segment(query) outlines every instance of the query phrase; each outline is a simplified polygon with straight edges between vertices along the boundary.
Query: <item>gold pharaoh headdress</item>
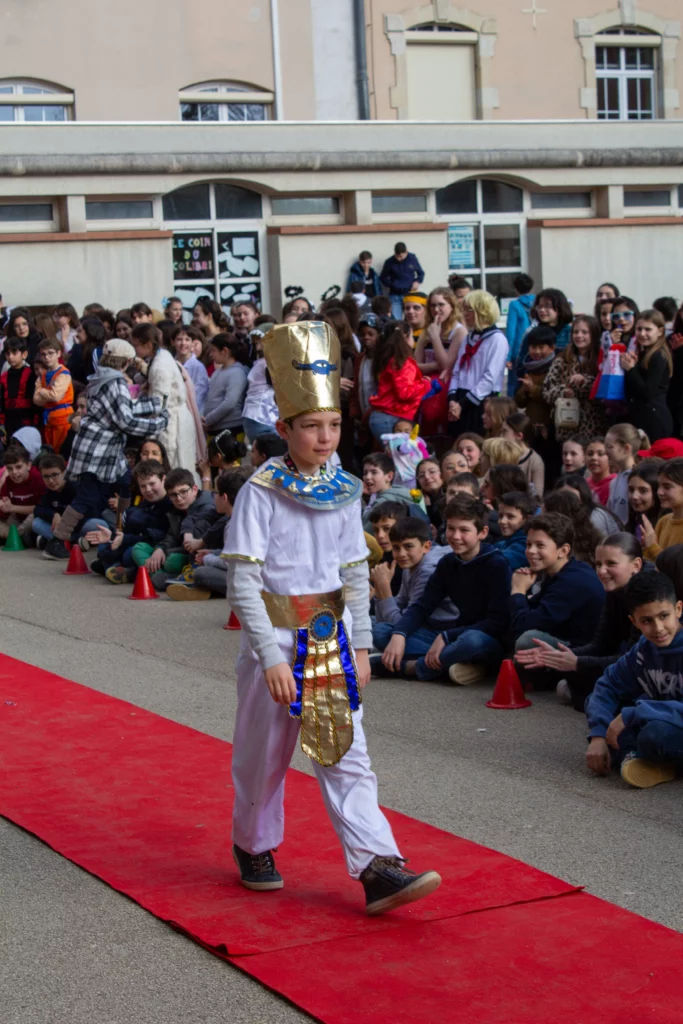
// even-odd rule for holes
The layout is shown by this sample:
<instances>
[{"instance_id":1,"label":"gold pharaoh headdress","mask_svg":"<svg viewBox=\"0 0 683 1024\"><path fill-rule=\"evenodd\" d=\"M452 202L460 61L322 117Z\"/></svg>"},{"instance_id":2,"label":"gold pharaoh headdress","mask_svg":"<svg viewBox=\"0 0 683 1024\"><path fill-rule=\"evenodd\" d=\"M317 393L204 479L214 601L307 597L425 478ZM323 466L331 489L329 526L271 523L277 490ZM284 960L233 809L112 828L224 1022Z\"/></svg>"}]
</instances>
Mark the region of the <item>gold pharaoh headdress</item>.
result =
<instances>
[{"instance_id":1,"label":"gold pharaoh headdress","mask_svg":"<svg viewBox=\"0 0 683 1024\"><path fill-rule=\"evenodd\" d=\"M263 339L263 349L275 392L275 398L282 419L289 419L307 412L322 411L340 411L340 374L341 352L339 340L331 327L325 323L305 321L274 326Z\"/></svg>"}]
</instances>

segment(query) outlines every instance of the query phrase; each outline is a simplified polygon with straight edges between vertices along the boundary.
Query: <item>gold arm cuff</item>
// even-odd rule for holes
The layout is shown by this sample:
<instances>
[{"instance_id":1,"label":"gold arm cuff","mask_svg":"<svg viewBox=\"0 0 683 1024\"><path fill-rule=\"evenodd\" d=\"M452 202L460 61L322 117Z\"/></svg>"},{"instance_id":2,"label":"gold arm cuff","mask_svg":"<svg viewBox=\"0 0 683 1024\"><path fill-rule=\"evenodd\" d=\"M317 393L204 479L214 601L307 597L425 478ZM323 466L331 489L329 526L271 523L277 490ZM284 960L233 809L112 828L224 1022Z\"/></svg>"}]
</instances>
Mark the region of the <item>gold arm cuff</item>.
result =
<instances>
[{"instance_id":1,"label":"gold arm cuff","mask_svg":"<svg viewBox=\"0 0 683 1024\"><path fill-rule=\"evenodd\" d=\"M297 629L307 627L315 615L324 611L330 611L334 616L336 621L341 621L345 605L344 596L344 588L325 594L300 595L290 596L273 594L266 591L260 592L272 625L276 628L284 628Z\"/></svg>"},{"instance_id":2,"label":"gold arm cuff","mask_svg":"<svg viewBox=\"0 0 683 1024\"><path fill-rule=\"evenodd\" d=\"M344 569L354 567L361 565L367 562L369 556L365 557L365 558L355 561L347 563L342 564L339 568Z\"/></svg>"},{"instance_id":3,"label":"gold arm cuff","mask_svg":"<svg viewBox=\"0 0 683 1024\"><path fill-rule=\"evenodd\" d=\"M264 565L263 561L251 556L229 553L222 553L220 556L221 559L226 561L233 560L238 560L260 565Z\"/></svg>"}]
</instances>

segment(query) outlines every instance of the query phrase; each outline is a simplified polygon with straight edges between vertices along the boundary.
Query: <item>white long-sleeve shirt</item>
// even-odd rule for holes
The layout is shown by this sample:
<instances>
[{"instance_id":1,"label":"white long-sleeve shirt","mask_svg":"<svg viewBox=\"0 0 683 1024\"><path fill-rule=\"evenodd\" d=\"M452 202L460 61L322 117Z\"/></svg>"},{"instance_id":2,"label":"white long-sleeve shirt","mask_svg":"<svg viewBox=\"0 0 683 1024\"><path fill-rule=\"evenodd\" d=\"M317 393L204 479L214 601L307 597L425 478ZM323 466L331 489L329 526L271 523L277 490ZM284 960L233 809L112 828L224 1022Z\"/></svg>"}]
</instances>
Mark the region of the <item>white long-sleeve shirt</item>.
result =
<instances>
[{"instance_id":1,"label":"white long-sleeve shirt","mask_svg":"<svg viewBox=\"0 0 683 1024\"><path fill-rule=\"evenodd\" d=\"M478 406L485 398L502 390L505 366L508 354L508 345L507 338L501 330L493 326L482 332L471 332L461 346L453 368L449 389L449 393L465 389L467 399ZM473 345L483 338L483 341L469 363L463 368L461 364L468 344Z\"/></svg>"}]
</instances>

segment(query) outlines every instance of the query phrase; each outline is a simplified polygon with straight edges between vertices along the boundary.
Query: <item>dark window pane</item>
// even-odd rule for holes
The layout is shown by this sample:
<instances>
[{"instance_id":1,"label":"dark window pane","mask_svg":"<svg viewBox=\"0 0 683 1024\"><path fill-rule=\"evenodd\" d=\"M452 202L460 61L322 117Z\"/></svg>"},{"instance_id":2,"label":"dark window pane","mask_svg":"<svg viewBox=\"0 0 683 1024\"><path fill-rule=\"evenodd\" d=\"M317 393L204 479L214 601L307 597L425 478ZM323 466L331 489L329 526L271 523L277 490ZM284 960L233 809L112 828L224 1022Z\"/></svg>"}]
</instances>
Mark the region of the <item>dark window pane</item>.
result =
<instances>
[{"instance_id":1,"label":"dark window pane","mask_svg":"<svg viewBox=\"0 0 683 1024\"><path fill-rule=\"evenodd\" d=\"M512 283L519 272L515 270L514 272L502 273L487 273L486 278L486 290L492 294L502 307L503 300L515 298L516 294Z\"/></svg>"},{"instance_id":2,"label":"dark window pane","mask_svg":"<svg viewBox=\"0 0 683 1024\"><path fill-rule=\"evenodd\" d=\"M521 261L520 236L520 229L518 225L485 225L484 230L485 261L486 266L497 267L519 266Z\"/></svg>"},{"instance_id":3,"label":"dark window pane","mask_svg":"<svg viewBox=\"0 0 683 1024\"><path fill-rule=\"evenodd\" d=\"M198 184L179 189L163 197L163 214L165 220L206 220L210 219L209 188L208 184Z\"/></svg>"},{"instance_id":4,"label":"dark window pane","mask_svg":"<svg viewBox=\"0 0 683 1024\"><path fill-rule=\"evenodd\" d=\"M591 204L591 192L559 192L549 193L531 193L531 203L532 209L581 209L590 208Z\"/></svg>"},{"instance_id":5,"label":"dark window pane","mask_svg":"<svg viewBox=\"0 0 683 1024\"><path fill-rule=\"evenodd\" d=\"M216 219L227 220L245 218L262 218L262 204L260 194L243 188L224 184L217 184L215 188L216 208Z\"/></svg>"},{"instance_id":6,"label":"dark window pane","mask_svg":"<svg viewBox=\"0 0 683 1024\"><path fill-rule=\"evenodd\" d=\"M339 214L339 201L337 197L311 197L297 198L273 198L270 203L273 215L316 215Z\"/></svg>"},{"instance_id":7,"label":"dark window pane","mask_svg":"<svg viewBox=\"0 0 683 1024\"><path fill-rule=\"evenodd\" d=\"M396 213L425 212L427 208L427 200L425 195L400 195L390 196L372 195L372 211L375 213L385 213L389 214Z\"/></svg>"},{"instance_id":8,"label":"dark window pane","mask_svg":"<svg viewBox=\"0 0 683 1024\"><path fill-rule=\"evenodd\" d=\"M516 187L502 182L487 180L482 180L482 204L484 213L499 213L522 212L523 206L523 195L522 190Z\"/></svg>"},{"instance_id":9,"label":"dark window pane","mask_svg":"<svg viewBox=\"0 0 683 1024\"><path fill-rule=\"evenodd\" d=\"M246 121L246 104L231 103L227 104L228 116L229 121Z\"/></svg>"},{"instance_id":10,"label":"dark window pane","mask_svg":"<svg viewBox=\"0 0 683 1024\"><path fill-rule=\"evenodd\" d=\"M18 221L22 222L33 221L49 221L53 219L53 215L52 204L47 203L23 204L12 204L0 205L0 222L5 222Z\"/></svg>"},{"instance_id":11,"label":"dark window pane","mask_svg":"<svg viewBox=\"0 0 683 1024\"><path fill-rule=\"evenodd\" d=\"M619 119L619 84L617 78L597 78L598 100L598 119Z\"/></svg>"},{"instance_id":12,"label":"dark window pane","mask_svg":"<svg viewBox=\"0 0 683 1024\"><path fill-rule=\"evenodd\" d=\"M639 65L641 69L647 69L654 70L655 53L654 48L639 48Z\"/></svg>"},{"instance_id":13,"label":"dark window pane","mask_svg":"<svg viewBox=\"0 0 683 1024\"><path fill-rule=\"evenodd\" d=\"M604 50L604 62L603 66L610 69L620 69L620 50L616 47L606 47Z\"/></svg>"},{"instance_id":14,"label":"dark window pane","mask_svg":"<svg viewBox=\"0 0 683 1024\"><path fill-rule=\"evenodd\" d=\"M624 190L624 207L668 207L671 203L669 190Z\"/></svg>"},{"instance_id":15,"label":"dark window pane","mask_svg":"<svg viewBox=\"0 0 683 1024\"><path fill-rule=\"evenodd\" d=\"M247 113L246 120L251 121L262 121L267 119L266 105L254 103L246 104Z\"/></svg>"},{"instance_id":16,"label":"dark window pane","mask_svg":"<svg viewBox=\"0 0 683 1024\"><path fill-rule=\"evenodd\" d=\"M199 105L200 113L199 119L202 121L219 121L219 105L214 103L210 104L205 104L203 103Z\"/></svg>"},{"instance_id":17,"label":"dark window pane","mask_svg":"<svg viewBox=\"0 0 683 1024\"><path fill-rule=\"evenodd\" d=\"M679 185L678 188L678 203L679 207L683 207L683 185Z\"/></svg>"},{"instance_id":18,"label":"dark window pane","mask_svg":"<svg viewBox=\"0 0 683 1024\"><path fill-rule=\"evenodd\" d=\"M625 59L624 61L626 69L633 69L638 67L638 56L639 52L638 48L628 47L624 49L624 55Z\"/></svg>"},{"instance_id":19,"label":"dark window pane","mask_svg":"<svg viewBox=\"0 0 683 1024\"><path fill-rule=\"evenodd\" d=\"M436 191L436 208L438 214L469 214L477 212L476 180L468 180L455 183Z\"/></svg>"},{"instance_id":20,"label":"dark window pane","mask_svg":"<svg viewBox=\"0 0 683 1024\"><path fill-rule=\"evenodd\" d=\"M181 119L184 121L191 121L195 122L199 120L199 105L195 103L181 103Z\"/></svg>"},{"instance_id":21,"label":"dark window pane","mask_svg":"<svg viewBox=\"0 0 683 1024\"><path fill-rule=\"evenodd\" d=\"M44 114L44 120L52 122L55 121L63 121L67 120L67 112L65 106L52 105L42 107Z\"/></svg>"},{"instance_id":22,"label":"dark window pane","mask_svg":"<svg viewBox=\"0 0 683 1024\"><path fill-rule=\"evenodd\" d=\"M0 122L13 122L15 119L15 107L11 106L0 105Z\"/></svg>"},{"instance_id":23,"label":"dark window pane","mask_svg":"<svg viewBox=\"0 0 683 1024\"><path fill-rule=\"evenodd\" d=\"M149 219L153 217L153 203L148 200L132 200L130 201L86 201L86 219L91 220L120 219Z\"/></svg>"}]
</instances>

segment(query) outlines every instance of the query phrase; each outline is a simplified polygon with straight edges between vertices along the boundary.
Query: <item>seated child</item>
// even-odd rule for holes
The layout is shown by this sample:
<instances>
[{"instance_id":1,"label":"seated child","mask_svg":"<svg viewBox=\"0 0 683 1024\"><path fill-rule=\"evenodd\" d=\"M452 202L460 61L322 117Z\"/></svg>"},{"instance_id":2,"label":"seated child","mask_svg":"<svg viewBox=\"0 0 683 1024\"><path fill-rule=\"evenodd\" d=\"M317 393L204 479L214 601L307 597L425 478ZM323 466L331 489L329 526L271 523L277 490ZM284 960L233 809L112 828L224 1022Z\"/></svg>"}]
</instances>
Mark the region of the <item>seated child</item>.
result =
<instances>
[{"instance_id":1,"label":"seated child","mask_svg":"<svg viewBox=\"0 0 683 1024\"><path fill-rule=\"evenodd\" d=\"M446 544L446 532L445 509L449 502L458 494L465 494L478 499L480 495L480 482L478 477L473 473L466 471L454 474L443 486L445 492L440 502L441 523L437 531L437 543L442 546Z\"/></svg>"},{"instance_id":2,"label":"seated child","mask_svg":"<svg viewBox=\"0 0 683 1024\"><path fill-rule=\"evenodd\" d=\"M235 433L227 427L209 439L207 449L208 461L198 463L202 482L202 489L206 491L212 491L212 469L215 473L230 468L239 467L247 452L247 445L238 439Z\"/></svg>"},{"instance_id":3,"label":"seated child","mask_svg":"<svg viewBox=\"0 0 683 1024\"><path fill-rule=\"evenodd\" d=\"M39 351L45 368L34 391L34 403L43 408L43 432L45 443L51 447L58 453L70 430L70 417L73 412L74 389L70 372L60 361L62 350L60 343L56 340L46 339L39 344Z\"/></svg>"},{"instance_id":4,"label":"seated child","mask_svg":"<svg viewBox=\"0 0 683 1024\"><path fill-rule=\"evenodd\" d=\"M512 491L502 495L498 503L498 525L503 539L495 543L494 547L501 552L508 562L512 572L527 564L525 523L536 513L536 500L526 493L519 491Z\"/></svg>"},{"instance_id":5,"label":"seated child","mask_svg":"<svg viewBox=\"0 0 683 1024\"><path fill-rule=\"evenodd\" d=\"M122 528L112 536L112 531L106 527L85 535L88 543L98 543L98 557L91 565L92 570L106 577L109 582L119 584L133 581L138 567L144 563L151 549L166 536L169 526L169 514L174 509L166 493L165 483L166 475L162 463L154 459L145 459L138 463L133 472L134 480L141 497L140 504L129 507L123 514ZM137 560L135 548L139 545L143 547L137 551Z\"/></svg>"},{"instance_id":6,"label":"seated child","mask_svg":"<svg viewBox=\"0 0 683 1024\"><path fill-rule=\"evenodd\" d=\"M454 682L467 685L483 677L488 669L500 661L504 653L499 640L508 628L509 620L506 596L510 578L510 569L504 557L486 542L488 511L483 503L465 495L458 495L446 506L447 540L452 552L439 561L420 599L408 607L395 625L382 659L385 668L395 673L415 674L420 680L435 680L447 675ZM427 654L414 661L405 660L406 647L413 634L424 625L449 597L458 611L457 626L437 634Z\"/></svg>"},{"instance_id":7,"label":"seated child","mask_svg":"<svg viewBox=\"0 0 683 1024\"><path fill-rule=\"evenodd\" d=\"M394 596L398 594L401 585L402 571L393 558L393 552L390 531L396 522L410 515L410 508L402 503L389 501L382 503L371 510L368 526L371 530L374 539L383 553L383 557L380 563L388 565L391 576L391 591Z\"/></svg>"},{"instance_id":8,"label":"seated child","mask_svg":"<svg viewBox=\"0 0 683 1024\"><path fill-rule=\"evenodd\" d=\"M555 688L556 678L545 670L530 668L535 662L535 640L542 640L556 648L560 642L578 646L592 639L604 605L605 593L592 566L571 557L574 534L572 523L567 517L558 513L548 513L528 519L524 527L527 537L526 551L528 568L519 568L513 575L509 605L512 633L515 640L515 660L521 669L520 675L532 681L536 689ZM530 592L540 577L541 587Z\"/></svg>"},{"instance_id":9,"label":"seated child","mask_svg":"<svg viewBox=\"0 0 683 1024\"><path fill-rule=\"evenodd\" d=\"M7 439L10 440L16 431L26 426L35 426L38 414L34 402L34 393L36 381L33 369L27 364L28 354L27 340L14 337L5 341L4 352L9 367L0 376L0 411L3 415Z\"/></svg>"},{"instance_id":10,"label":"seated child","mask_svg":"<svg viewBox=\"0 0 683 1024\"><path fill-rule=\"evenodd\" d=\"M45 549L47 542L53 539L55 529L65 509L72 501L76 492L76 484L66 480L66 462L60 454L43 455L39 462L39 470L46 489L35 508L32 530L37 537L37 547L45 552L43 556L52 561L52 556ZM84 523L77 532L76 538L72 534L72 541L78 540L78 533L83 534L104 524L103 520L91 519Z\"/></svg>"},{"instance_id":11,"label":"seated child","mask_svg":"<svg viewBox=\"0 0 683 1024\"><path fill-rule=\"evenodd\" d=\"M445 454L441 461L441 473L444 483L448 482L456 475L464 472L468 472L469 469L467 460L461 452L457 451L450 451Z\"/></svg>"},{"instance_id":12,"label":"seated child","mask_svg":"<svg viewBox=\"0 0 683 1024\"><path fill-rule=\"evenodd\" d=\"M363 512L363 525L365 529L370 521L371 513L377 504L385 501L400 502L411 508L419 509L424 519L428 518L426 513L421 506L415 499L408 488L394 484L396 470L393 461L390 456L385 453L374 453L365 457L363 461L363 476L364 494L370 498Z\"/></svg>"},{"instance_id":13,"label":"seated child","mask_svg":"<svg viewBox=\"0 0 683 1024\"><path fill-rule=\"evenodd\" d=\"M216 518L213 497L210 492L198 490L191 471L184 469L173 469L165 480L166 492L173 507L168 514L169 527L165 536L154 545L141 541L133 547L133 559L136 565L144 564L151 575L152 582L156 590L165 591L168 582L179 574L183 568L191 563L193 555L201 546L201 539L209 526Z\"/></svg>"},{"instance_id":14,"label":"seated child","mask_svg":"<svg viewBox=\"0 0 683 1024\"><path fill-rule=\"evenodd\" d=\"M227 529L237 493L250 477L251 471L249 467L240 467L223 471L218 477L214 497L215 508L219 518L206 532L201 539L202 545L194 554L194 561L190 571L184 570L184 576L168 581L166 592L171 600L182 601L208 600L213 593L220 597L226 598L228 562L221 557L225 542Z\"/></svg>"},{"instance_id":15,"label":"seated child","mask_svg":"<svg viewBox=\"0 0 683 1024\"><path fill-rule=\"evenodd\" d=\"M373 643L376 650L383 651L391 637L394 624L399 621L404 610L420 598L438 562L451 551L449 547L432 546L430 525L414 517L405 517L395 522L389 532L394 562L402 571L401 586L398 595L394 597L391 591L392 574L388 563L382 563L371 571L371 580L375 589L375 621L373 625ZM417 630L407 641L405 658L417 657L427 653L439 632L457 625L458 611L448 598L427 621L426 626ZM377 674L381 674L381 658L377 656L370 661Z\"/></svg>"},{"instance_id":16,"label":"seated child","mask_svg":"<svg viewBox=\"0 0 683 1024\"><path fill-rule=\"evenodd\" d=\"M252 442L250 459L252 467L257 468L272 458L286 454L287 450L287 442L281 438L275 433L258 435Z\"/></svg>"},{"instance_id":17,"label":"seated child","mask_svg":"<svg viewBox=\"0 0 683 1024\"><path fill-rule=\"evenodd\" d=\"M614 664L609 667L598 681L586 705L590 741L586 754L587 767L597 775L609 775L612 759L621 764L620 773L625 782L637 788L647 788L674 779L683 769L683 634L680 619L683 612L683 603L677 600L673 582L664 573L649 572L636 574L626 587L625 599L631 622L643 633L638 642Z\"/></svg>"},{"instance_id":18,"label":"seated child","mask_svg":"<svg viewBox=\"0 0 683 1024\"><path fill-rule=\"evenodd\" d=\"M36 506L45 493L46 487L39 470L31 465L29 454L22 446L11 444L6 451L4 460L7 473L0 487L0 539L7 539L11 525L16 525L19 533L27 546L31 545L33 537L32 528Z\"/></svg>"}]
</instances>

